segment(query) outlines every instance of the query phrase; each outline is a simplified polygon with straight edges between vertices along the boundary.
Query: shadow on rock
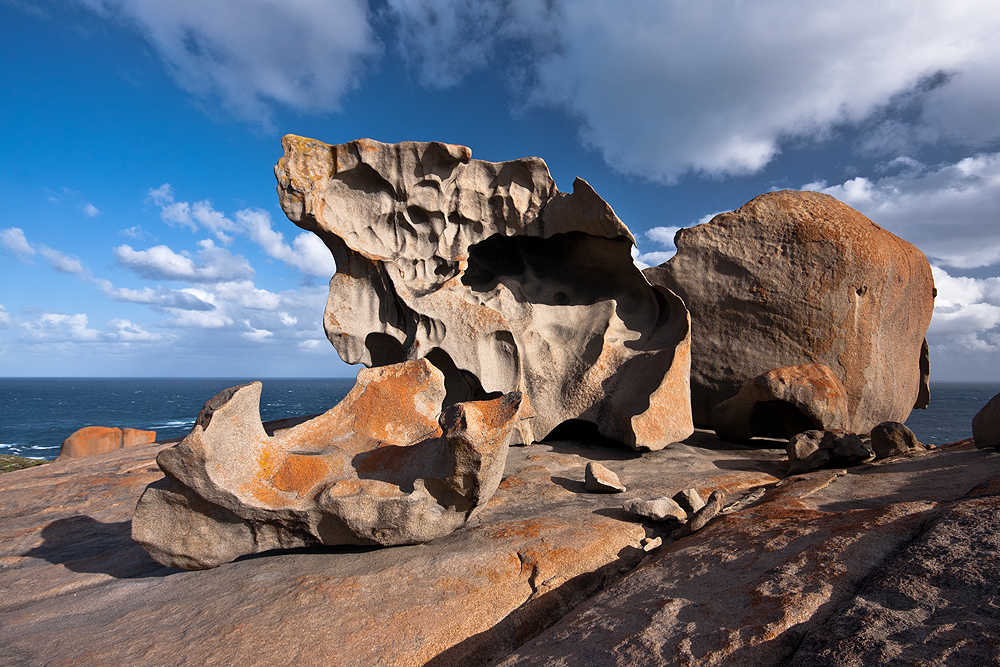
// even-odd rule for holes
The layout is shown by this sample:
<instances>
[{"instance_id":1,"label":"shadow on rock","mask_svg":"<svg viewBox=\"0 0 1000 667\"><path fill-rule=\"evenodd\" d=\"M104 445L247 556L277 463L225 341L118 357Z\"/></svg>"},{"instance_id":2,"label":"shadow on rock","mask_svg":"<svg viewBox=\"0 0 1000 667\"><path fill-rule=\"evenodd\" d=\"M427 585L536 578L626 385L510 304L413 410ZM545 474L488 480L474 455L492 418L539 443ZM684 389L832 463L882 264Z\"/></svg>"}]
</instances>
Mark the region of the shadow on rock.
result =
<instances>
[{"instance_id":1,"label":"shadow on rock","mask_svg":"<svg viewBox=\"0 0 1000 667\"><path fill-rule=\"evenodd\" d=\"M536 590L529 599L491 628L471 636L443 651L426 663L424 667L482 667L495 664L524 644L537 636L557 622L586 600L607 587L622 576L622 570L632 570L646 554L642 549L628 546L619 550L617 559L596 570L578 575L547 591ZM588 654L587 659L592 660L594 656Z\"/></svg>"},{"instance_id":2,"label":"shadow on rock","mask_svg":"<svg viewBox=\"0 0 1000 667\"><path fill-rule=\"evenodd\" d=\"M549 479L555 484L575 494L588 494L588 492L583 481L571 479L563 477L553 476Z\"/></svg>"},{"instance_id":3,"label":"shadow on rock","mask_svg":"<svg viewBox=\"0 0 1000 667\"><path fill-rule=\"evenodd\" d=\"M53 564L61 564L71 571L81 573L102 573L118 578L160 577L179 571L165 567L156 562L137 544L131 539L131 521L103 523L85 515L77 515L56 520L45 526L41 532L43 543L25 553L25 556L42 559Z\"/></svg>"}]
</instances>

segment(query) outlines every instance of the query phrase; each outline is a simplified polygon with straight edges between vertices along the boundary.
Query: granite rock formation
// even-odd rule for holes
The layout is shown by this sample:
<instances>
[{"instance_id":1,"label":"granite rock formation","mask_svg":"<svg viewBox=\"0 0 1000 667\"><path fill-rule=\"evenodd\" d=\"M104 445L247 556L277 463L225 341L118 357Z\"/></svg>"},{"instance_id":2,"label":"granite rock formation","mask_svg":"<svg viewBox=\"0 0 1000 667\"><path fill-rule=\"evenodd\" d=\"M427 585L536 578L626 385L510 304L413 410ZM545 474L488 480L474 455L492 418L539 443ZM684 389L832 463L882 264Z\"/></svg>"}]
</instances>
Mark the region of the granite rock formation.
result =
<instances>
[{"instance_id":1,"label":"granite rock formation","mask_svg":"<svg viewBox=\"0 0 1000 667\"><path fill-rule=\"evenodd\" d=\"M156 432L127 428L88 426L77 430L63 441L57 460L62 460L105 453L113 450L152 442L156 440Z\"/></svg>"},{"instance_id":2,"label":"granite rock formation","mask_svg":"<svg viewBox=\"0 0 1000 667\"><path fill-rule=\"evenodd\" d=\"M887 458L891 456L902 455L925 451L928 447L918 441L915 434L906 426L897 422L885 422L875 427L871 432L871 447L877 459Z\"/></svg>"},{"instance_id":3,"label":"granite rock formation","mask_svg":"<svg viewBox=\"0 0 1000 667\"><path fill-rule=\"evenodd\" d=\"M540 440L561 423L575 418L596 424L601 434L641 450L656 450L692 434L689 393L690 322L682 300L664 287L651 286L631 260L632 235L611 209L584 180L576 179L572 194L558 192L543 160L532 157L499 164L472 159L467 147L438 143L356 141L336 146L288 134L282 141L285 153L275 168L282 208L293 223L318 235L332 251L338 269L331 281L324 321L326 334L344 361L371 367L425 357L445 374L449 403L520 390L535 418L519 423L517 438L524 443Z\"/></svg>"},{"instance_id":4,"label":"granite rock formation","mask_svg":"<svg viewBox=\"0 0 1000 667\"><path fill-rule=\"evenodd\" d=\"M790 439L786 449L790 464L788 475L794 475L829 466L852 466L873 460L875 456L870 445L853 433L840 430L810 430L797 434Z\"/></svg>"},{"instance_id":5,"label":"granite rock formation","mask_svg":"<svg viewBox=\"0 0 1000 667\"><path fill-rule=\"evenodd\" d=\"M830 368L847 390L852 429L862 434L884 421L904 422L912 407L926 406L927 350L924 340L933 307L934 285L928 261L915 246L889 233L853 209L827 195L813 192L780 191L760 195L734 212L720 214L711 221L676 233L677 254L666 263L643 272L652 284L665 286L681 296L691 313L693 342L691 374L693 419L697 425L710 425L713 406L736 395L745 382L773 368L820 363Z\"/></svg>"},{"instance_id":6,"label":"granite rock formation","mask_svg":"<svg viewBox=\"0 0 1000 667\"><path fill-rule=\"evenodd\" d=\"M770 370L748 381L735 396L719 403L712 410L712 427L721 438L733 440L748 440L753 437L789 438L805 430L850 429L851 425L848 409L848 397L845 388L829 368L821 364L805 364Z\"/></svg>"},{"instance_id":7,"label":"granite rock formation","mask_svg":"<svg viewBox=\"0 0 1000 667\"><path fill-rule=\"evenodd\" d=\"M972 423L973 440L979 449L1000 448L1000 393L991 399L974 417Z\"/></svg>"},{"instance_id":8,"label":"granite rock formation","mask_svg":"<svg viewBox=\"0 0 1000 667\"><path fill-rule=\"evenodd\" d=\"M356 386L341 403L322 415L268 437L259 417L260 382L228 389L207 402L190 434L175 447L161 451L156 460L166 476L161 483L150 485L139 501L132 522L132 537L161 564L186 569L208 569L250 553L315 545L392 545L422 543L449 533L460 526L491 497L499 484L512 431L520 418L521 394L512 392L491 400L454 404L441 411L446 391L443 374L424 359L360 372Z\"/></svg>"}]
</instances>

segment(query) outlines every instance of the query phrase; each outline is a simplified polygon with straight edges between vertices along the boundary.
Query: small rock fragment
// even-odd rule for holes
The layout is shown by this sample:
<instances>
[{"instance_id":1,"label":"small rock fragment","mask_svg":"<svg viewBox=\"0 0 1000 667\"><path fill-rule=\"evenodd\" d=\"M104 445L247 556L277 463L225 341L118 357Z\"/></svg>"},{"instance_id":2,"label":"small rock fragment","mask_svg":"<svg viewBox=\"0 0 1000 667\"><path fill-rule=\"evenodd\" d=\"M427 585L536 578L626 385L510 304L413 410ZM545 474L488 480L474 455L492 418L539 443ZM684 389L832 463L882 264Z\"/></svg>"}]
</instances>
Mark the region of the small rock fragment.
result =
<instances>
[{"instance_id":1,"label":"small rock fragment","mask_svg":"<svg viewBox=\"0 0 1000 667\"><path fill-rule=\"evenodd\" d=\"M710 496L706 504L688 521L683 526L672 533L672 538L676 540L689 535L704 527L707 523L719 513L725 501L725 493L720 490L715 490Z\"/></svg>"},{"instance_id":2,"label":"small rock fragment","mask_svg":"<svg viewBox=\"0 0 1000 667\"><path fill-rule=\"evenodd\" d=\"M662 544L662 538L658 536L654 538L647 538L643 539L642 543L642 547L645 552L650 552L655 550L659 548Z\"/></svg>"},{"instance_id":3,"label":"small rock fragment","mask_svg":"<svg viewBox=\"0 0 1000 667\"><path fill-rule=\"evenodd\" d=\"M587 491L594 493L618 493L623 492L627 489L619 480L616 474L600 464L592 461L587 464L585 472L585 487Z\"/></svg>"},{"instance_id":4,"label":"small rock fragment","mask_svg":"<svg viewBox=\"0 0 1000 667\"><path fill-rule=\"evenodd\" d=\"M881 459L896 455L917 451L923 451L928 448L918 441L914 433L902 423L888 421L880 424L871 431L871 445L877 459Z\"/></svg>"},{"instance_id":5,"label":"small rock fragment","mask_svg":"<svg viewBox=\"0 0 1000 667\"><path fill-rule=\"evenodd\" d=\"M705 501L697 490L693 488L689 488L675 494L672 499L690 516L705 506Z\"/></svg>"},{"instance_id":6,"label":"small rock fragment","mask_svg":"<svg viewBox=\"0 0 1000 667\"><path fill-rule=\"evenodd\" d=\"M978 449L995 448L1000 448L1000 393L991 399L975 416L972 421L972 429L974 442Z\"/></svg>"},{"instance_id":7,"label":"small rock fragment","mask_svg":"<svg viewBox=\"0 0 1000 667\"><path fill-rule=\"evenodd\" d=\"M625 511L631 514L648 518L657 521L675 521L679 523L684 522L689 513L671 498L663 497L650 500L633 499L622 504Z\"/></svg>"}]
</instances>

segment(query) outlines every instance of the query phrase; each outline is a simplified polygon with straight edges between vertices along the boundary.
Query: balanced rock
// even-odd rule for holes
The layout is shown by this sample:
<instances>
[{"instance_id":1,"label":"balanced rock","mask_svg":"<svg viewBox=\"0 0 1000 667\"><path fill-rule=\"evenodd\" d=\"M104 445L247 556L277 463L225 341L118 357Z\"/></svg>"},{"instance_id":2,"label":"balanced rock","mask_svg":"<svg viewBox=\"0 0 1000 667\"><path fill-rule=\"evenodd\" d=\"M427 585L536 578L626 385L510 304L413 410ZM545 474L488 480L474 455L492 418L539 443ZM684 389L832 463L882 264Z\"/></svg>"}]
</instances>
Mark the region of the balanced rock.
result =
<instances>
[{"instance_id":1,"label":"balanced rock","mask_svg":"<svg viewBox=\"0 0 1000 667\"><path fill-rule=\"evenodd\" d=\"M1000 393L991 399L974 417L972 423L973 437L976 447L980 449L993 448L1000 448Z\"/></svg>"},{"instance_id":2,"label":"balanced rock","mask_svg":"<svg viewBox=\"0 0 1000 667\"><path fill-rule=\"evenodd\" d=\"M677 254L665 264L644 270L649 281L677 292L691 312L693 337L691 379L693 419L697 425L710 425L713 406L736 395L745 382L771 369L806 364L825 364L841 382L848 394L848 412L853 430L862 434L884 421L904 422L912 408L926 406L926 334L933 308L934 284L928 260L916 247L886 231L855 210L823 193L786 191L762 194L735 211L718 215L710 222L677 232Z\"/></svg>"},{"instance_id":3,"label":"balanced rock","mask_svg":"<svg viewBox=\"0 0 1000 667\"><path fill-rule=\"evenodd\" d=\"M918 441L915 434L906 426L897 422L885 422L875 427L871 432L871 445L877 459L881 459L892 456L914 452L924 451L928 448Z\"/></svg>"},{"instance_id":4,"label":"balanced rock","mask_svg":"<svg viewBox=\"0 0 1000 667\"><path fill-rule=\"evenodd\" d=\"M71 435L63 442L59 455L56 460L63 460L104 453L125 447L154 442L156 438L156 432L129 428L122 429L114 427L88 426L78 430Z\"/></svg>"},{"instance_id":5,"label":"balanced rock","mask_svg":"<svg viewBox=\"0 0 1000 667\"><path fill-rule=\"evenodd\" d=\"M737 395L718 404L712 409L712 427L720 437L730 440L747 440L754 436L781 438L788 438L805 430L850 429L847 393L843 385L827 366L820 364L806 364L767 371L744 384Z\"/></svg>"},{"instance_id":6,"label":"balanced rock","mask_svg":"<svg viewBox=\"0 0 1000 667\"><path fill-rule=\"evenodd\" d=\"M132 522L132 537L161 564L187 569L209 569L242 555L274 549L314 545L391 545L421 543L449 533L461 525L490 498L500 483L512 430L520 419L521 396L516 391L488 401L457 403L440 411L446 390L443 374L425 359L359 372L357 384L343 401L323 415L268 437L259 417L260 382L230 388L207 402L190 434L175 447L161 451L156 460L167 479L149 486L138 502Z\"/></svg>"},{"instance_id":7,"label":"balanced rock","mask_svg":"<svg viewBox=\"0 0 1000 667\"><path fill-rule=\"evenodd\" d=\"M842 430L810 430L795 435L790 439L786 449L790 461L789 475L794 475L831 465L851 466L873 460L875 455L870 446L855 434Z\"/></svg>"},{"instance_id":8,"label":"balanced rock","mask_svg":"<svg viewBox=\"0 0 1000 667\"><path fill-rule=\"evenodd\" d=\"M627 489L620 481L618 477L615 473L599 463L593 462L589 462L585 469L585 487L587 491L594 493L618 493L623 492Z\"/></svg>"},{"instance_id":9,"label":"balanced rock","mask_svg":"<svg viewBox=\"0 0 1000 667\"><path fill-rule=\"evenodd\" d=\"M541 439L562 422L575 418L596 424L602 435L641 450L660 449L691 434L689 379L690 321L682 301L666 288L650 285L631 260L632 235L607 203L588 184L577 178L571 194L558 192L543 160L531 157L499 164L472 159L469 148L435 142L386 144L364 139L336 146L288 134L282 141L285 153L275 168L282 208L292 222L319 235L332 251L338 269L332 280L323 324L329 339L345 362L376 366L425 357L446 375L447 403L519 391L535 417L517 424L517 440L526 443Z\"/></svg>"}]
</instances>

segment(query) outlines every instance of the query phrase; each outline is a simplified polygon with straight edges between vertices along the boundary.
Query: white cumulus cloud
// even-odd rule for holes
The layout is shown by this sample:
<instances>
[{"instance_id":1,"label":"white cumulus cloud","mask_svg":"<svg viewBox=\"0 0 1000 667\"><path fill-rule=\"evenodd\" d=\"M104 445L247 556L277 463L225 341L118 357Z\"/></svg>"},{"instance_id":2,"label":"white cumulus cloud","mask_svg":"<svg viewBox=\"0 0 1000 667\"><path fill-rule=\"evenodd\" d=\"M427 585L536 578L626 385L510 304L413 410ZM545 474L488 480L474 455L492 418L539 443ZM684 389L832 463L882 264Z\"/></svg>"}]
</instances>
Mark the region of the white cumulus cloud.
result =
<instances>
[{"instance_id":1,"label":"white cumulus cloud","mask_svg":"<svg viewBox=\"0 0 1000 667\"><path fill-rule=\"evenodd\" d=\"M67 315L62 313L48 312L38 316L33 320L20 323L27 337L32 343L52 341L94 342L100 340L101 336L99 331L88 328L88 318L86 314Z\"/></svg>"},{"instance_id":2,"label":"white cumulus cloud","mask_svg":"<svg viewBox=\"0 0 1000 667\"><path fill-rule=\"evenodd\" d=\"M177 253L165 245L155 246L146 250L136 250L126 244L114 248L114 254L119 264L144 278L155 280L173 280L205 282L246 279L254 276L254 271L245 258L218 247L210 239L199 242L201 249L194 258L187 253Z\"/></svg>"},{"instance_id":3,"label":"white cumulus cloud","mask_svg":"<svg viewBox=\"0 0 1000 667\"><path fill-rule=\"evenodd\" d=\"M825 137L839 125L878 120L893 105L905 101L915 112L906 129L910 141L950 140L971 145L1000 138L1000 123L995 112L1000 99L1000 14L990 0L944 3L934 0L892 3L857 0L803 0L793 3L776 0L736 3L725 0L640 0L618 4L605 0L390 0L390 8L399 21L400 39L411 61L420 62L423 80L449 86L479 66L498 67L502 59L528 51L529 102L564 109L580 120L582 138L618 169L668 183L687 173L726 175L756 173L775 157L788 139Z\"/></svg>"},{"instance_id":4,"label":"white cumulus cloud","mask_svg":"<svg viewBox=\"0 0 1000 667\"><path fill-rule=\"evenodd\" d=\"M23 230L24 229L13 227L0 230L0 244L9 251L23 260L32 255L36 254L36 251L27 240Z\"/></svg>"},{"instance_id":5,"label":"white cumulus cloud","mask_svg":"<svg viewBox=\"0 0 1000 667\"><path fill-rule=\"evenodd\" d=\"M881 226L916 245L936 264L966 269L1000 264L1000 153L991 153L965 158L955 163L928 167L910 160L903 163L904 170L896 174L874 179L859 177L830 187L824 182L807 184L802 188L826 192L859 210Z\"/></svg>"},{"instance_id":6,"label":"white cumulus cloud","mask_svg":"<svg viewBox=\"0 0 1000 667\"><path fill-rule=\"evenodd\" d=\"M275 103L310 112L339 110L341 96L355 85L364 64L378 55L380 48L370 24L367 3L361 0L178 0L76 0L99 15L136 28L156 50L173 78L184 88L200 96L215 99L237 117L269 125Z\"/></svg>"}]
</instances>

